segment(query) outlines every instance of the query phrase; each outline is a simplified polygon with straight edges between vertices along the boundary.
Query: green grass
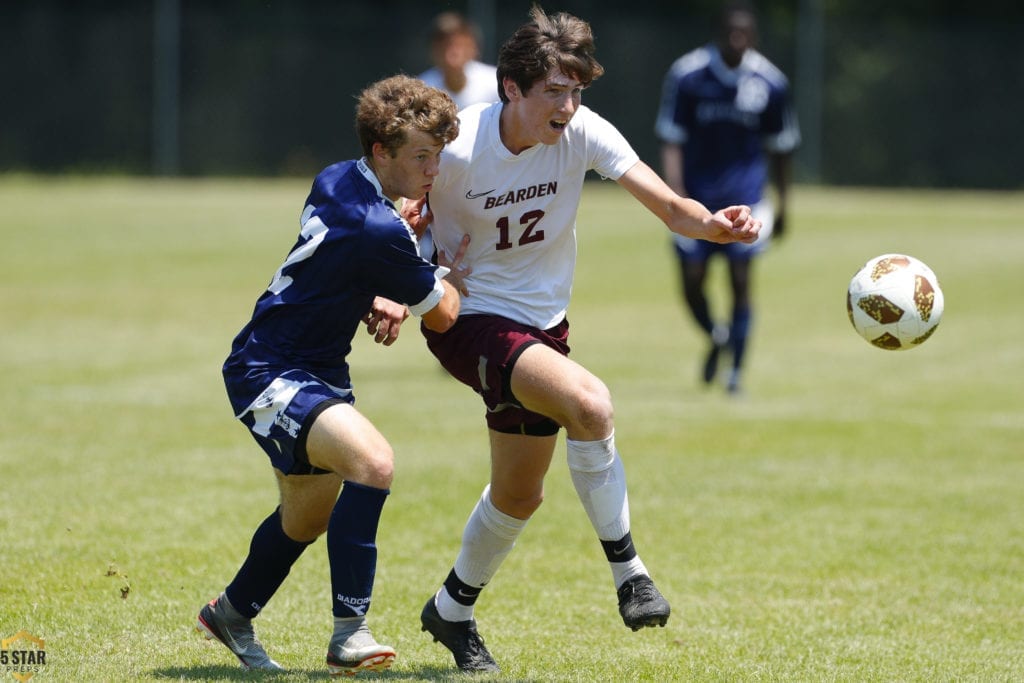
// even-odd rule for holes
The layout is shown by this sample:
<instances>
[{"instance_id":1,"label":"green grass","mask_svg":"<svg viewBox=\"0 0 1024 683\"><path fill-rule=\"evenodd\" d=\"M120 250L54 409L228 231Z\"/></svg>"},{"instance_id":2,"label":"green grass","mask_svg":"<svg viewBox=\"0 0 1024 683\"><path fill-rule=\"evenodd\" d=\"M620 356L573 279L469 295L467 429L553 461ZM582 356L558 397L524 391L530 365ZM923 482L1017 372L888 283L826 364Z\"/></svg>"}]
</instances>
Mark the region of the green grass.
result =
<instances>
[{"instance_id":1,"label":"green grass","mask_svg":"<svg viewBox=\"0 0 1024 683\"><path fill-rule=\"evenodd\" d=\"M620 624L609 571L569 482L561 446L548 479L547 499L476 609L482 631L509 681L1011 681L1024 672L1024 397L1023 194L796 189L788 238L756 263L757 316L742 399L696 381L704 344L682 311L666 232L614 184L588 185L579 221L580 263L571 311L573 356L605 380L616 398L617 440L629 473L634 539L675 612L667 628L632 633ZM267 461L231 415L218 372L230 341L292 242L308 181L169 181L0 177L0 322L0 364L8 391L0 420L0 638L24 630L45 639L48 665L35 680L322 680L331 618L324 542L310 548L259 620L261 638L290 674L243 674L225 650L200 639L192 630L196 610L226 584L245 554L251 532L277 502ZM473 394L442 374L411 324L397 345L385 350L361 334L352 357L358 405L392 441L398 472L379 535L380 564L371 621L379 638L396 646L400 656L384 680L458 679L447 653L418 630L418 609L449 571L465 519L488 475L482 406ZM843 295L850 276L869 257L894 250L915 254L937 271L947 299L944 321L927 345L909 352L882 352L858 338L847 322ZM725 307L724 269L712 273L718 309Z\"/></svg>"}]
</instances>

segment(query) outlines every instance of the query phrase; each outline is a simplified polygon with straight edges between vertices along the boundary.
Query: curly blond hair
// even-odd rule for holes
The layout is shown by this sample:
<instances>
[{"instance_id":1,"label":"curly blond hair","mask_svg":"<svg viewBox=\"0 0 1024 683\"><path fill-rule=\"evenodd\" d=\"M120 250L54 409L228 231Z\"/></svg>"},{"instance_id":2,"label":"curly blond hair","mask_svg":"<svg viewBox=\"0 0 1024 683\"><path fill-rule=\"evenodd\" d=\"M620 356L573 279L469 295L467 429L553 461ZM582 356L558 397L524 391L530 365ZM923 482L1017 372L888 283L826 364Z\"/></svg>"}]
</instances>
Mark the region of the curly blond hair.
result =
<instances>
[{"instance_id":1,"label":"curly blond hair","mask_svg":"<svg viewBox=\"0 0 1024 683\"><path fill-rule=\"evenodd\" d=\"M418 79L403 75L397 75L379 81L367 87L360 95L356 109L355 127L363 152L367 157L372 156L373 144L380 142L392 155L407 141L407 133L411 130L417 130L431 135L438 143L447 144L456 138L459 128L456 105L447 94L440 90L427 85Z\"/></svg>"}]
</instances>

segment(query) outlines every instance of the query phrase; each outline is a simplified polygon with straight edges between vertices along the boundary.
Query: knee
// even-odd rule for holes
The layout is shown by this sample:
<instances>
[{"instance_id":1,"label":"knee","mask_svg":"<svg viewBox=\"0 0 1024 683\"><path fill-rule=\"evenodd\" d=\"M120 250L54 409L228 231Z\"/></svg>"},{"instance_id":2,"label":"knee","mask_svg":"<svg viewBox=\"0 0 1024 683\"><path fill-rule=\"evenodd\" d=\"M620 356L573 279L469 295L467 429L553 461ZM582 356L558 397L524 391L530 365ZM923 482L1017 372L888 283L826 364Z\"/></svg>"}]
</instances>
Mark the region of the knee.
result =
<instances>
[{"instance_id":1,"label":"knee","mask_svg":"<svg viewBox=\"0 0 1024 683\"><path fill-rule=\"evenodd\" d=\"M500 492L491 487L491 502L498 511L517 519L525 520L530 518L540 507L544 499L544 492L542 488L536 491L527 493L509 492Z\"/></svg>"},{"instance_id":2,"label":"knee","mask_svg":"<svg viewBox=\"0 0 1024 683\"><path fill-rule=\"evenodd\" d=\"M326 532L330 518L332 508L328 507L318 510L306 508L299 513L292 513L282 506L281 517L281 527L285 534L294 541L302 543L311 543L317 539Z\"/></svg>"},{"instance_id":3,"label":"knee","mask_svg":"<svg viewBox=\"0 0 1024 683\"><path fill-rule=\"evenodd\" d=\"M336 451L321 457L322 464L317 465L333 472L345 480L351 481L365 486L382 489L389 489L392 483L394 474L394 455L390 447L384 442L372 448L361 449L355 454Z\"/></svg>"},{"instance_id":4,"label":"knee","mask_svg":"<svg viewBox=\"0 0 1024 683\"><path fill-rule=\"evenodd\" d=\"M379 489L389 489L392 485L394 474L394 455L390 448L385 447L375 452L361 462L356 475L348 478L357 483Z\"/></svg>"},{"instance_id":5,"label":"knee","mask_svg":"<svg viewBox=\"0 0 1024 683\"><path fill-rule=\"evenodd\" d=\"M585 440L593 440L603 438L610 434L613 426L614 418L614 410L609 391L602 381L595 379L580 387L575 418L576 425L569 425L570 438Z\"/></svg>"}]
</instances>

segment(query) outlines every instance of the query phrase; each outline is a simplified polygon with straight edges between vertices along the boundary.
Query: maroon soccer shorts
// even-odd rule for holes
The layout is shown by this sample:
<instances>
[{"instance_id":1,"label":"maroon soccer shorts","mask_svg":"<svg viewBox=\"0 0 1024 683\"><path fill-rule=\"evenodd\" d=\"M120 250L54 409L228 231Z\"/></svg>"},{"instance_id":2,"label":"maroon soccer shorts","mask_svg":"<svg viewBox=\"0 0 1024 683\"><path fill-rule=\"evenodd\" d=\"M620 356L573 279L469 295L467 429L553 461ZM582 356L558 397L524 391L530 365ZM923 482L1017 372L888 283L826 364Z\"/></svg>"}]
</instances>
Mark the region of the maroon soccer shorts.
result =
<instances>
[{"instance_id":1,"label":"maroon soccer shorts","mask_svg":"<svg viewBox=\"0 0 1024 683\"><path fill-rule=\"evenodd\" d=\"M487 409L486 420L489 428L499 432L546 436L557 434L560 424L545 416L525 409L512 393L510 383L512 370L521 353L532 344L541 343L567 356L571 347L567 344L569 325L567 319L547 330L542 330L498 316L481 314L469 314L458 318L457 322L445 333L438 333L421 326L429 348L448 372L458 380L474 389L483 399Z\"/></svg>"}]
</instances>

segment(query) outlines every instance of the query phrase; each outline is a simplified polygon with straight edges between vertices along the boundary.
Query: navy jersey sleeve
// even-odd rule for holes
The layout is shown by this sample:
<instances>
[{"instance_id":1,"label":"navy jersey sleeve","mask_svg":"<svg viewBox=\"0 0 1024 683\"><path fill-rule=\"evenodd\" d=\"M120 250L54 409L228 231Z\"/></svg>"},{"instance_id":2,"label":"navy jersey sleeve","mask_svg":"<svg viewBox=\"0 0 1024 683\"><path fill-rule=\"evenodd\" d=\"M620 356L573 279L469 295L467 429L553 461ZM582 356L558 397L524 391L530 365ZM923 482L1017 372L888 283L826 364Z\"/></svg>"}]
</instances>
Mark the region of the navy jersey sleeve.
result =
<instances>
[{"instance_id":1,"label":"navy jersey sleeve","mask_svg":"<svg viewBox=\"0 0 1024 683\"><path fill-rule=\"evenodd\" d=\"M800 144L800 133L797 118L786 82L784 82L773 87L768 106L762 118L762 132L764 136L764 145L769 151L784 153L792 152Z\"/></svg>"},{"instance_id":2,"label":"navy jersey sleeve","mask_svg":"<svg viewBox=\"0 0 1024 683\"><path fill-rule=\"evenodd\" d=\"M364 233L363 253L365 257L361 264L362 279L375 294L408 305L414 314L421 315L434 307L444 293L436 275L437 267L423 259L420 255L411 230L392 208L385 204L377 204L368 212Z\"/></svg>"}]
</instances>

